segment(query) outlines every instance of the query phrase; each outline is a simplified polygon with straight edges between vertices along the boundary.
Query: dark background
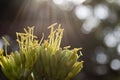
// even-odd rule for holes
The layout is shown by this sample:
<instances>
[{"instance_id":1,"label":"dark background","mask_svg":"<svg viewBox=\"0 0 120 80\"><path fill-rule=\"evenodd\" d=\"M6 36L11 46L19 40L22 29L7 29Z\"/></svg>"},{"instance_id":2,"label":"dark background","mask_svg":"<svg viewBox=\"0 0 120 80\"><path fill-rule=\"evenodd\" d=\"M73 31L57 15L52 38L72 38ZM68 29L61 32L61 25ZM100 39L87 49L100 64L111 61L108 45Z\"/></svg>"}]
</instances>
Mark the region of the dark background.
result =
<instances>
[{"instance_id":1,"label":"dark background","mask_svg":"<svg viewBox=\"0 0 120 80\"><path fill-rule=\"evenodd\" d=\"M84 67L81 73L77 75L74 79L75 80L120 80L120 19L119 21L120 13L120 0L86 0L85 2L81 3L77 2L78 0L48 0L0 0L0 48L3 48L4 44L1 38L1 36L3 36L7 38L7 39L11 44L11 45L8 51L12 51L17 49L17 43L15 42L16 38L16 32L23 32L23 28L29 26L35 26L35 35L37 35L39 40L41 37L43 32L46 36L49 34L49 30L47 30L47 27L52 24L56 22L61 24L64 29L64 34L62 42L61 47L69 45L71 45L72 48L77 47L81 47L83 48L82 52L84 56L79 59L85 60L84 61ZM0 80L6 80L1 71L0 76ZM73 2L75 1L78 3ZM64 1L62 2L59 1Z\"/></svg>"}]
</instances>

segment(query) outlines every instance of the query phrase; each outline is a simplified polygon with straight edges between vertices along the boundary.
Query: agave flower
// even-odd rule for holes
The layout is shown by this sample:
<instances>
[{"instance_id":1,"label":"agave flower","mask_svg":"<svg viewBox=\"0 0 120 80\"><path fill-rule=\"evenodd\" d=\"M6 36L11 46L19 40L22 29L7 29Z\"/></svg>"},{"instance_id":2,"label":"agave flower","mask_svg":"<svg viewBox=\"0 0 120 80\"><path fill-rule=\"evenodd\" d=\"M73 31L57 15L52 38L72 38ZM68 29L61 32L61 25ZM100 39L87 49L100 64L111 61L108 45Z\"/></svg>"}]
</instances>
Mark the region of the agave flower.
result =
<instances>
[{"instance_id":1,"label":"agave flower","mask_svg":"<svg viewBox=\"0 0 120 80\"><path fill-rule=\"evenodd\" d=\"M71 50L67 49L69 48L69 46L64 48L63 50L60 46L61 42L61 41L63 34L63 29L61 29L61 25L59 24L57 29L55 30L54 31L54 26L55 26L58 24L56 23L48 27L48 29L51 29L50 35L49 35L47 40L43 40L45 41L41 44L41 48L40 49L38 61L36 63L34 69L33 67L33 72L35 79L36 80L69 80L74 76L79 73L83 66L83 61L79 62L77 61L80 56L80 55L76 54L78 53L76 52L82 48L75 48Z\"/></svg>"},{"instance_id":2,"label":"agave flower","mask_svg":"<svg viewBox=\"0 0 120 80\"><path fill-rule=\"evenodd\" d=\"M22 56L17 52L13 53L10 54L12 55L2 56L1 57L1 64L0 62L2 69L2 70L6 77L10 80L20 80L24 75L24 68L25 70L24 65L24 60L21 59L24 59L20 57Z\"/></svg>"},{"instance_id":3,"label":"agave flower","mask_svg":"<svg viewBox=\"0 0 120 80\"><path fill-rule=\"evenodd\" d=\"M34 39L37 37L35 36L33 36L33 28L29 28L28 26L28 30L24 29L25 33L17 33L17 41L19 45L19 51L12 52L10 55L7 55L7 52L5 56L3 56L3 50L0 50L0 64L2 68L2 70L6 77L10 80L27 80L31 73L33 66L34 65L36 61L38 56L39 46L38 40ZM7 41L4 37L3 40L4 40L7 45L8 43Z\"/></svg>"},{"instance_id":4,"label":"agave flower","mask_svg":"<svg viewBox=\"0 0 120 80\"><path fill-rule=\"evenodd\" d=\"M37 37L33 35L34 28L32 26L31 28L29 27L26 29L24 29L25 33L16 33L17 35L17 41L19 45L19 51L10 52L12 53L9 55L7 55L7 48L5 51L6 55L5 56L3 55L4 51L5 50L0 50L0 63L2 70L6 77L10 80L69 80L73 77L80 72L83 67L83 61L78 62L78 57L79 59L81 55L79 55L77 54L78 50L81 50L81 48L75 48L71 50L69 50L70 46L69 46L62 48L60 47L61 41L63 34L64 29L62 29L60 24L59 24L57 29L54 30L54 26L55 26L58 24L56 23L48 27L48 29L51 29L50 35L49 35L47 40L44 40L44 41L42 44L43 36L40 42L36 39ZM5 38L2 39L5 41L6 45L10 45L9 44Z\"/></svg>"}]
</instances>

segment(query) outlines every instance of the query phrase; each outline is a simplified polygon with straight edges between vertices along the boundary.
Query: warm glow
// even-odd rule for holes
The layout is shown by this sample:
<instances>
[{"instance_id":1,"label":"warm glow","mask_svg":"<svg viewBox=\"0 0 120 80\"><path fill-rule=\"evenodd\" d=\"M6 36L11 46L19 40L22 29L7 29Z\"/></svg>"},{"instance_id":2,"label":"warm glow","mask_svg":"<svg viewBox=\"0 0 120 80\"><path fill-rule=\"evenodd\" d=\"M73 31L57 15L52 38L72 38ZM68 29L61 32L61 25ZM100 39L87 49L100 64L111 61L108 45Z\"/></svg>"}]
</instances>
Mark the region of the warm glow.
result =
<instances>
[{"instance_id":1,"label":"warm glow","mask_svg":"<svg viewBox=\"0 0 120 80\"><path fill-rule=\"evenodd\" d=\"M116 59L112 60L112 61L110 65L110 67L114 70L119 70L120 68L120 60L119 59Z\"/></svg>"},{"instance_id":2,"label":"warm glow","mask_svg":"<svg viewBox=\"0 0 120 80\"><path fill-rule=\"evenodd\" d=\"M99 64L105 64L107 61L107 55L103 52L99 52L101 53L97 53L96 60Z\"/></svg>"},{"instance_id":3,"label":"warm glow","mask_svg":"<svg viewBox=\"0 0 120 80\"><path fill-rule=\"evenodd\" d=\"M78 19L86 19L92 15L92 8L90 6L80 5L81 6L77 6L75 9L75 15L76 15Z\"/></svg>"},{"instance_id":4,"label":"warm glow","mask_svg":"<svg viewBox=\"0 0 120 80\"><path fill-rule=\"evenodd\" d=\"M91 32L94 28L98 27L99 23L100 25L100 20L94 17L89 17L91 18L86 19L84 23L83 24L81 29L83 33L87 34Z\"/></svg>"},{"instance_id":5,"label":"warm glow","mask_svg":"<svg viewBox=\"0 0 120 80\"><path fill-rule=\"evenodd\" d=\"M108 18L109 14L109 10L107 6L102 4L98 4L100 5L96 5L94 9L94 13L97 18L101 19L105 20L104 19Z\"/></svg>"},{"instance_id":6,"label":"warm glow","mask_svg":"<svg viewBox=\"0 0 120 80\"><path fill-rule=\"evenodd\" d=\"M60 5L64 3L66 1L62 0L53 0L54 3L58 5Z\"/></svg>"},{"instance_id":7,"label":"warm glow","mask_svg":"<svg viewBox=\"0 0 120 80\"><path fill-rule=\"evenodd\" d=\"M110 33L106 35L104 39L104 41L107 47L115 47L117 44L117 40L115 36L111 33Z\"/></svg>"}]
</instances>

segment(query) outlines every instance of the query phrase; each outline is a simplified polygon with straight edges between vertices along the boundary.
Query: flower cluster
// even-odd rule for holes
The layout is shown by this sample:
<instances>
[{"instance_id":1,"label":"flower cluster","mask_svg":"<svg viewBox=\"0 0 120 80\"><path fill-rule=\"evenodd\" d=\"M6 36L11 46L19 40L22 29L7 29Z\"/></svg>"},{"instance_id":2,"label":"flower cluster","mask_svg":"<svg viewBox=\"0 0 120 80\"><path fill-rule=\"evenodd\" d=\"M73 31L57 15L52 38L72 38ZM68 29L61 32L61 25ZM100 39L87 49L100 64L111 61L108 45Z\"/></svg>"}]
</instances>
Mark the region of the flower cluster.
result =
<instances>
[{"instance_id":1,"label":"flower cluster","mask_svg":"<svg viewBox=\"0 0 120 80\"><path fill-rule=\"evenodd\" d=\"M54 26L58 25L57 24L56 22L47 28L51 30L49 37L48 35L48 39L43 41L43 36L40 42L38 41L36 35L35 37L33 33L34 29L32 26L31 28L29 27L26 29L24 29L25 33L16 33L17 35L17 41L19 45L19 51L10 52L12 53L9 55L3 55L4 51L5 50L0 50L0 63L2 70L6 77L10 80L69 80L79 73L83 67L83 61L78 62L78 57L79 59L81 55L78 55L77 51L82 49L80 48L75 48L71 50L69 50L70 46L69 46L62 48L60 47L61 41L63 34L64 29L62 29L60 24L59 24L57 29L54 30ZM6 41L5 38L4 40Z\"/></svg>"}]
</instances>

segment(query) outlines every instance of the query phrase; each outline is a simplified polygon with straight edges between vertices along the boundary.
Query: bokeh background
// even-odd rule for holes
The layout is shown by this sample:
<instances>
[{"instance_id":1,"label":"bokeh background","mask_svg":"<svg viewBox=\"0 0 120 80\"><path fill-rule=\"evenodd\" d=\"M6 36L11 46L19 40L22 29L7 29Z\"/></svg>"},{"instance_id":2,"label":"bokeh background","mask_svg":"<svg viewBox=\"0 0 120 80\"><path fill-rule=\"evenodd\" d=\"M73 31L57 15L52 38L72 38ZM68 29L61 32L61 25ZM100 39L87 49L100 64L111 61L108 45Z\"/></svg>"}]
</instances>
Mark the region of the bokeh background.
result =
<instances>
[{"instance_id":1,"label":"bokeh background","mask_svg":"<svg viewBox=\"0 0 120 80\"><path fill-rule=\"evenodd\" d=\"M9 41L11 45L8 49L9 53L10 52L14 50L17 50L18 48L16 41L16 32L23 32L23 28L27 26L31 26L29 27L35 26L35 35L37 35L40 40L43 32L47 37L50 31L46 29L48 26L56 22L61 24L64 29L64 34L62 42L61 47L69 45L71 45L71 48L77 47L81 47L83 48L82 52L84 56L80 58L80 60L84 60L84 67L81 73L76 76L75 76L74 80L120 80L120 18L120 0L0 0L0 48L4 48L4 43L1 38L3 35ZM2 73L1 71L0 74L0 80L7 80Z\"/></svg>"}]
</instances>

